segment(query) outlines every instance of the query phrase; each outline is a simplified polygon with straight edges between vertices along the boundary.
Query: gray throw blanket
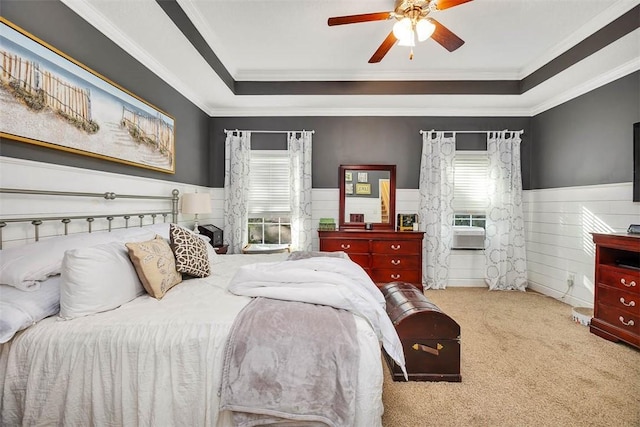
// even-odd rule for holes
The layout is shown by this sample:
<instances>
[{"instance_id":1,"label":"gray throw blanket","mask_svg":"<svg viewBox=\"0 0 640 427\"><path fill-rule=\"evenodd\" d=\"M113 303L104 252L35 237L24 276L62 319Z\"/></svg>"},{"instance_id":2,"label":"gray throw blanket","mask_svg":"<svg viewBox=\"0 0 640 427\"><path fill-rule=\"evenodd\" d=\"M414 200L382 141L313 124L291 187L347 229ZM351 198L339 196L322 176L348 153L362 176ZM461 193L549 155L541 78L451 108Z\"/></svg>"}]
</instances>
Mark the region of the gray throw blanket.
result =
<instances>
[{"instance_id":1,"label":"gray throw blanket","mask_svg":"<svg viewBox=\"0 0 640 427\"><path fill-rule=\"evenodd\" d=\"M223 370L221 394L221 409L233 411L234 424L240 426L252 426L269 424L305 426L317 425L340 426L352 426L354 422L358 366L360 357L355 322L352 313L327 306L291 301L285 301L261 297L254 299L240 312L233 325L227 343Z\"/></svg>"}]
</instances>

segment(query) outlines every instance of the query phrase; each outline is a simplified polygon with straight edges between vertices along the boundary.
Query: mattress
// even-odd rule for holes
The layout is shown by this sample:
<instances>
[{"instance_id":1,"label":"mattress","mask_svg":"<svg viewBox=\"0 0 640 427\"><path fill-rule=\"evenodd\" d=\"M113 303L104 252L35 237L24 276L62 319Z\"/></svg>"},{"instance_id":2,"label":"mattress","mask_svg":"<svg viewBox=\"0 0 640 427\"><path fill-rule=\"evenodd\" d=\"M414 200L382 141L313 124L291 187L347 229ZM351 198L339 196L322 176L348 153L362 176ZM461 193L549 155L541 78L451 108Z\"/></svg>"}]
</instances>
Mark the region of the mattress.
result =
<instances>
[{"instance_id":1,"label":"mattress","mask_svg":"<svg viewBox=\"0 0 640 427\"><path fill-rule=\"evenodd\" d=\"M226 287L239 266L256 262L285 260L289 254L219 255L209 278L185 280L159 300L143 295L114 310L72 320L61 320L56 317L49 317L21 332L0 348L0 385L3 389L0 412L0 425L86 425L88 419L94 425L152 425L227 426L231 424L230 413L219 411L219 394L225 343L234 319L251 298L230 294ZM382 404L382 372L380 344L368 322L356 315L360 361L356 403L356 425L381 426Z\"/></svg>"}]
</instances>

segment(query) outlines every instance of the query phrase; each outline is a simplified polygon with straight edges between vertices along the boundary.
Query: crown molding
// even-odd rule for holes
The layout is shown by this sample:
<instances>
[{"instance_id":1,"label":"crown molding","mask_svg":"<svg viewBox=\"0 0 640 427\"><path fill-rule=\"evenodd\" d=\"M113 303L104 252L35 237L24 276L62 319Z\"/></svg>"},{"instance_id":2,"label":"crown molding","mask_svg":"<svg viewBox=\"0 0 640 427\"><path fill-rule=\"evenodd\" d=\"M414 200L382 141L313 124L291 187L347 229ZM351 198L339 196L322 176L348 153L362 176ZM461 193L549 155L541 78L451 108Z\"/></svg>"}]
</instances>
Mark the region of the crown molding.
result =
<instances>
[{"instance_id":1,"label":"crown molding","mask_svg":"<svg viewBox=\"0 0 640 427\"><path fill-rule=\"evenodd\" d=\"M639 4L640 0L618 0L617 2L596 16L580 28L549 50L524 67L517 77L520 80L533 73L581 42L588 37L631 10Z\"/></svg>"},{"instance_id":2,"label":"crown molding","mask_svg":"<svg viewBox=\"0 0 640 427\"><path fill-rule=\"evenodd\" d=\"M202 99L178 78L160 63L147 51L134 43L116 27L101 13L92 6L88 0L59 0L112 41L172 87L204 112L207 112L206 102Z\"/></svg>"},{"instance_id":3,"label":"crown molding","mask_svg":"<svg viewBox=\"0 0 640 427\"><path fill-rule=\"evenodd\" d=\"M181 7L183 11L206 42L227 70L234 80L238 80L237 76L238 72L237 67L234 66L229 54L224 46L224 42L218 37L212 29L207 20L201 13L191 0L176 0L177 4Z\"/></svg>"},{"instance_id":4,"label":"crown molding","mask_svg":"<svg viewBox=\"0 0 640 427\"><path fill-rule=\"evenodd\" d=\"M308 108L292 107L279 108L275 107L216 109L212 110L212 117L261 117L284 116L301 117L324 116L404 116L427 117L431 116L472 117L526 117L530 116L529 108L489 107L459 107L435 107L421 108L415 107L403 108L399 107L389 108L345 108L323 107Z\"/></svg>"},{"instance_id":5,"label":"crown molding","mask_svg":"<svg viewBox=\"0 0 640 427\"><path fill-rule=\"evenodd\" d=\"M498 72L478 69L472 70L446 70L416 72L412 71L382 71L382 70L367 72L352 70L331 71L315 70L311 71L305 70L257 70L240 70L237 74L236 81L240 82L245 81L267 82L278 81L388 81L421 80L437 81L454 80L519 80L520 73L516 70L510 70Z\"/></svg>"},{"instance_id":6,"label":"crown molding","mask_svg":"<svg viewBox=\"0 0 640 427\"><path fill-rule=\"evenodd\" d=\"M634 72L640 70L640 58L635 58L613 69L608 72L590 80L558 95L544 102L532 107L529 115L534 116L550 109L580 96L607 84Z\"/></svg>"}]
</instances>

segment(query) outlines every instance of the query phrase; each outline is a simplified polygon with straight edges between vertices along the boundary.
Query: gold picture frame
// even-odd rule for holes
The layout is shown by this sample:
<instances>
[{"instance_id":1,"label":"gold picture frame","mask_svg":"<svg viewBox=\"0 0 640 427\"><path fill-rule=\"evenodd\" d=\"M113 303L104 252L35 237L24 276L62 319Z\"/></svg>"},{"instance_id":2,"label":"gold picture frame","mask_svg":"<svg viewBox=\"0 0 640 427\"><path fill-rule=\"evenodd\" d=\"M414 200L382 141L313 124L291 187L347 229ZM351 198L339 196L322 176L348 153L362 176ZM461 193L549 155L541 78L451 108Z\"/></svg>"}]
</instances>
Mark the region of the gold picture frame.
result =
<instances>
[{"instance_id":1,"label":"gold picture frame","mask_svg":"<svg viewBox=\"0 0 640 427\"><path fill-rule=\"evenodd\" d=\"M414 231L414 224L418 223L418 214L401 214L400 212L397 216L397 227L398 231Z\"/></svg>"},{"instance_id":2,"label":"gold picture frame","mask_svg":"<svg viewBox=\"0 0 640 427\"><path fill-rule=\"evenodd\" d=\"M0 56L3 66L0 72L0 116L7 119L0 120L0 137L167 173L175 173L175 121L173 117L4 18L0 16Z\"/></svg>"}]
</instances>

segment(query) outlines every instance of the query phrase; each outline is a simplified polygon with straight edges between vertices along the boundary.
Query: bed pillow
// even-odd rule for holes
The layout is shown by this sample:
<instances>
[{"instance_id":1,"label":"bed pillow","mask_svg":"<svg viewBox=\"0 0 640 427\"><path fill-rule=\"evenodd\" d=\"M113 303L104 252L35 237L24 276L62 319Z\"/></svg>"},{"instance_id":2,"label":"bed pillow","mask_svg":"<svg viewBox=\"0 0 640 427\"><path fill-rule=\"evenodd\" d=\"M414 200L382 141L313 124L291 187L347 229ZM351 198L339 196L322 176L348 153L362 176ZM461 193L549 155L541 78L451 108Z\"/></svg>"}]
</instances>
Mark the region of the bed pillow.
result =
<instances>
[{"instance_id":1,"label":"bed pillow","mask_svg":"<svg viewBox=\"0 0 640 427\"><path fill-rule=\"evenodd\" d=\"M210 267L207 250L207 243L196 235L181 227L171 224L170 231L171 248L174 253L177 271L195 277L206 277L210 275Z\"/></svg>"},{"instance_id":2,"label":"bed pillow","mask_svg":"<svg viewBox=\"0 0 640 427\"><path fill-rule=\"evenodd\" d=\"M27 328L40 320L53 315L59 312L60 290L61 277L58 275L49 278L41 283L40 288L31 292L26 292L11 286L5 285L0 285L0 344L7 342L19 331Z\"/></svg>"},{"instance_id":3,"label":"bed pillow","mask_svg":"<svg viewBox=\"0 0 640 427\"><path fill-rule=\"evenodd\" d=\"M109 310L114 309L144 293L144 288L129 257L127 249L123 242L111 242L86 248L73 249L66 252L63 259L61 272L60 315L62 319L68 320Z\"/></svg>"},{"instance_id":4,"label":"bed pillow","mask_svg":"<svg viewBox=\"0 0 640 427\"><path fill-rule=\"evenodd\" d=\"M40 282L47 279L47 277L60 274L63 257L66 251L72 249L92 246L113 241L135 241L151 239L155 234L140 228L119 229L112 232L103 231L92 233L85 233L67 236L59 236L0 251L0 284L12 286L25 291L35 290L40 286Z\"/></svg>"},{"instance_id":5,"label":"bed pillow","mask_svg":"<svg viewBox=\"0 0 640 427\"><path fill-rule=\"evenodd\" d=\"M332 257L339 258L350 259L346 253L342 251L331 252L319 251L293 251L287 258L287 260L293 260L306 259L316 257Z\"/></svg>"},{"instance_id":6,"label":"bed pillow","mask_svg":"<svg viewBox=\"0 0 640 427\"><path fill-rule=\"evenodd\" d=\"M126 244L129 256L134 266L138 276L148 294L157 299L161 299L166 293L171 288L182 281L182 276L176 269L174 255L167 241L159 235L154 239L149 241Z\"/></svg>"}]
</instances>

